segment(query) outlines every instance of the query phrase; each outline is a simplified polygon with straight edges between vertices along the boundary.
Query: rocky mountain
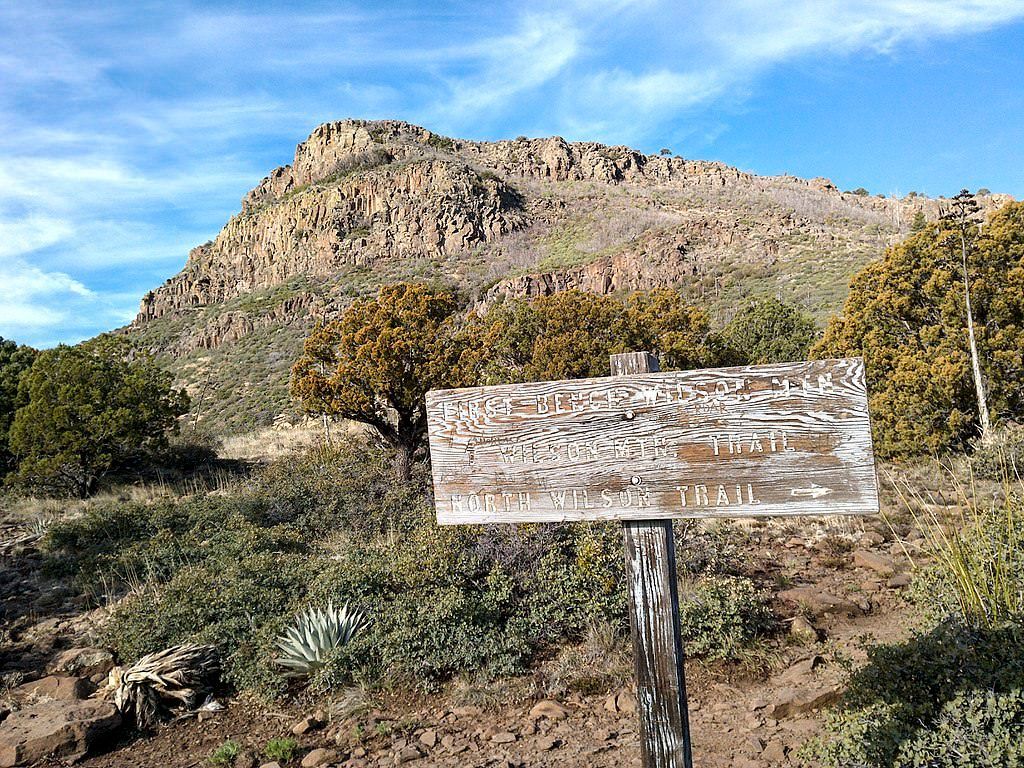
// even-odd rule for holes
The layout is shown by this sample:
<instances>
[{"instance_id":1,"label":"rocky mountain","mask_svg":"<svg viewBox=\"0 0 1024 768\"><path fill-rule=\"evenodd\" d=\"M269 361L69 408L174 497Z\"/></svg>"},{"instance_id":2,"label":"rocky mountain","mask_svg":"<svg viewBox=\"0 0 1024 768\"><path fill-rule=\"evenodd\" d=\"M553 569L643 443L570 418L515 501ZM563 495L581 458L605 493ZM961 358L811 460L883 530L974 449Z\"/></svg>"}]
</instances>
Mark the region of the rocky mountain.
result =
<instances>
[{"instance_id":1,"label":"rocky mountain","mask_svg":"<svg viewBox=\"0 0 1024 768\"><path fill-rule=\"evenodd\" d=\"M137 319L126 329L166 361L192 392L196 421L227 431L268 423L290 411L286 376L309 327L383 284L408 278L454 284L482 307L506 297L536 296L572 288L607 294L675 285L725 320L747 296L774 294L802 303L821 320L840 307L850 275L907 232L916 213L935 219L944 203L912 193L901 200L838 190L829 180L755 176L719 163L691 160L669 154L645 155L627 147L549 138L478 142L449 138L403 122L350 120L320 125L297 147L293 164L276 169L243 197L240 212L230 219L214 240L192 249L181 272L144 297ZM1010 198L990 194L983 202L992 208Z\"/></svg>"}]
</instances>

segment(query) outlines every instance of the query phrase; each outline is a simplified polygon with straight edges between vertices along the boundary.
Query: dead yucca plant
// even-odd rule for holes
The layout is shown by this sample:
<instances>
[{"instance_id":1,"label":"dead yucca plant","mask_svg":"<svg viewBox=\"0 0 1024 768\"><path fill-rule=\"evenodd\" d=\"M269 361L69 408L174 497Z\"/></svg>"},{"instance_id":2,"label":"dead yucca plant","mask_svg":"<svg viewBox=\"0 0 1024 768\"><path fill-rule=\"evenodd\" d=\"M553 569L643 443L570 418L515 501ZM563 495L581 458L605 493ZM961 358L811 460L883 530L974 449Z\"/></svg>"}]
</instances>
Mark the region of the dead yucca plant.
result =
<instances>
[{"instance_id":1,"label":"dead yucca plant","mask_svg":"<svg viewBox=\"0 0 1024 768\"><path fill-rule=\"evenodd\" d=\"M139 729L149 729L173 710L194 710L202 703L220 669L216 647L208 645L179 645L143 657L130 666L114 668L109 674L106 689L112 696L113 702L122 714L133 716Z\"/></svg>"},{"instance_id":2,"label":"dead yucca plant","mask_svg":"<svg viewBox=\"0 0 1024 768\"><path fill-rule=\"evenodd\" d=\"M932 493L922 494L905 481L895 480L893 484L925 539L927 550L934 556L941 584L948 586L956 610L966 622L976 627L991 629L1024 618L1024 482L1005 473L1002 489L987 501L980 498L972 475L966 485L947 467L947 474L953 494L951 499L936 499ZM918 565L905 545L904 550L913 565Z\"/></svg>"}]
</instances>

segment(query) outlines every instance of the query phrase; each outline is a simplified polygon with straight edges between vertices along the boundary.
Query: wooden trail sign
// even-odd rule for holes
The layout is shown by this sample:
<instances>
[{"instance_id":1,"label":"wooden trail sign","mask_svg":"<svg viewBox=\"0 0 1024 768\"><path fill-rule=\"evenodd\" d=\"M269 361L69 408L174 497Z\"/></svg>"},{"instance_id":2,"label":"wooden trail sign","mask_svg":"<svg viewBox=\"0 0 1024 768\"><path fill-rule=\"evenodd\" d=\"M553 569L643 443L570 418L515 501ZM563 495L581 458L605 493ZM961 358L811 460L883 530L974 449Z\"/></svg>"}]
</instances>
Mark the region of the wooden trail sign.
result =
<instances>
[{"instance_id":1,"label":"wooden trail sign","mask_svg":"<svg viewBox=\"0 0 1024 768\"><path fill-rule=\"evenodd\" d=\"M436 391L427 394L427 415L438 522L444 524L695 517L874 513L878 508L863 362L858 358L664 373L638 373L624 376Z\"/></svg>"},{"instance_id":2,"label":"wooden trail sign","mask_svg":"<svg viewBox=\"0 0 1024 768\"><path fill-rule=\"evenodd\" d=\"M682 517L876 513L878 504L863 361L846 359L658 374L657 359L645 353L627 353L611 356L612 377L436 391L427 394L428 427L438 523L504 523L610 519L622 520L641 727L641 749L644 768L692 768L672 519Z\"/></svg>"}]
</instances>

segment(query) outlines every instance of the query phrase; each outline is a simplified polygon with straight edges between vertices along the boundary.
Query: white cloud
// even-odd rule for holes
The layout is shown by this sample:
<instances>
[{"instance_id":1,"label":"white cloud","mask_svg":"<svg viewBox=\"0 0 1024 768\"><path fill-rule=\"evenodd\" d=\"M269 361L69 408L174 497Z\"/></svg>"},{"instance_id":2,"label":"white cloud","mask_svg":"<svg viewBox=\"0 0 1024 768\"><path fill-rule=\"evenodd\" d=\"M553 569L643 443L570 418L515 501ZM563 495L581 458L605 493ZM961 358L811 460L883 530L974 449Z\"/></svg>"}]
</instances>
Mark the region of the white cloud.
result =
<instances>
[{"instance_id":1,"label":"white cloud","mask_svg":"<svg viewBox=\"0 0 1024 768\"><path fill-rule=\"evenodd\" d=\"M0 241L0 260L27 253L56 244L72 235L74 229L69 223L60 219L38 214L34 214L19 218L0 217L0 227L6 234Z\"/></svg>"},{"instance_id":2,"label":"white cloud","mask_svg":"<svg viewBox=\"0 0 1024 768\"><path fill-rule=\"evenodd\" d=\"M981 31L1024 18L1023 0L572 0L558 6L537 0L426 12L415 6L335 4L328 12L293 8L252 11L238 5L200 4L168 11L115 1L103 4L11 2L0 4L0 274L0 329L48 329L42 339L86 334L102 322L121 323L135 309L134 289L154 275L152 286L181 267L190 246L211 237L247 190L275 165L290 162L291 148L319 122L351 116L405 118L455 136L560 134L620 143L644 142L680 129L682 117L740 100L772 69L801 58L899 54L914 42Z\"/></svg>"},{"instance_id":3,"label":"white cloud","mask_svg":"<svg viewBox=\"0 0 1024 768\"><path fill-rule=\"evenodd\" d=\"M887 52L899 43L942 35L976 32L1024 17L1024 5L1018 0L821 0L795 0L783 4L769 0L741 0L717 4L703 27L715 44L733 60L761 64L775 63L806 52L821 50L849 53L864 50Z\"/></svg>"},{"instance_id":4,"label":"white cloud","mask_svg":"<svg viewBox=\"0 0 1024 768\"><path fill-rule=\"evenodd\" d=\"M83 299L92 299L96 296L83 284L64 273L42 271L18 259L4 258L0 263L0 334L8 338L22 338L24 333L53 328L63 323L67 316L63 308L81 305Z\"/></svg>"},{"instance_id":5,"label":"white cloud","mask_svg":"<svg viewBox=\"0 0 1024 768\"><path fill-rule=\"evenodd\" d=\"M901 43L981 31L1024 18L1024 3L1019 0L789 0L721 0L715 3L642 3L629 8L631 23L641 30L620 40L614 37L606 39L603 59L622 61L637 59L642 63L571 73L582 85L567 89L557 119L582 130L590 130L593 138L618 142L641 139L651 126L722 98L736 99L745 96L753 81L771 69L802 56L847 55L864 52L879 55L893 53ZM637 48L646 44L646 50L637 56Z\"/></svg>"},{"instance_id":6,"label":"white cloud","mask_svg":"<svg viewBox=\"0 0 1024 768\"><path fill-rule=\"evenodd\" d=\"M465 75L445 78L448 91L434 106L433 113L439 121L450 124L454 121L472 121L495 109L508 107L510 101L525 91L538 88L560 75L579 52L581 34L570 18L561 14L527 14L520 19L518 27L513 33L484 39L469 45L448 49L446 54L449 59L465 59L471 66L471 72Z\"/></svg>"}]
</instances>

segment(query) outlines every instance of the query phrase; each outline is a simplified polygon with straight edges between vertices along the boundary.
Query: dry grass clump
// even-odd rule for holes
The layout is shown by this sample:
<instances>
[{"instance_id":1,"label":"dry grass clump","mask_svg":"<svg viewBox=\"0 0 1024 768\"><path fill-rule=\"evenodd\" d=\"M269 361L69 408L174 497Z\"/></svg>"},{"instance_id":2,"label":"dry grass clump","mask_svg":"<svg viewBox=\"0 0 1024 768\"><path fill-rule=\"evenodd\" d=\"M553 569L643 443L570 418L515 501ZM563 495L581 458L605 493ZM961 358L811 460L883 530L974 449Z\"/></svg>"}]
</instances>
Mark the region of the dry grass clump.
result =
<instances>
[{"instance_id":1,"label":"dry grass clump","mask_svg":"<svg viewBox=\"0 0 1024 768\"><path fill-rule=\"evenodd\" d=\"M931 492L920 492L905 482L895 484L919 531L923 532L927 552L936 560L932 573L937 583L936 599L952 608L952 612L970 625L983 629L993 629L1024 618L1024 481L1007 477L1001 487L988 495L980 491L972 476L965 482L950 471L949 482L957 505L948 505L945 498L936 499ZM905 547L908 558L917 566L912 551Z\"/></svg>"}]
</instances>

